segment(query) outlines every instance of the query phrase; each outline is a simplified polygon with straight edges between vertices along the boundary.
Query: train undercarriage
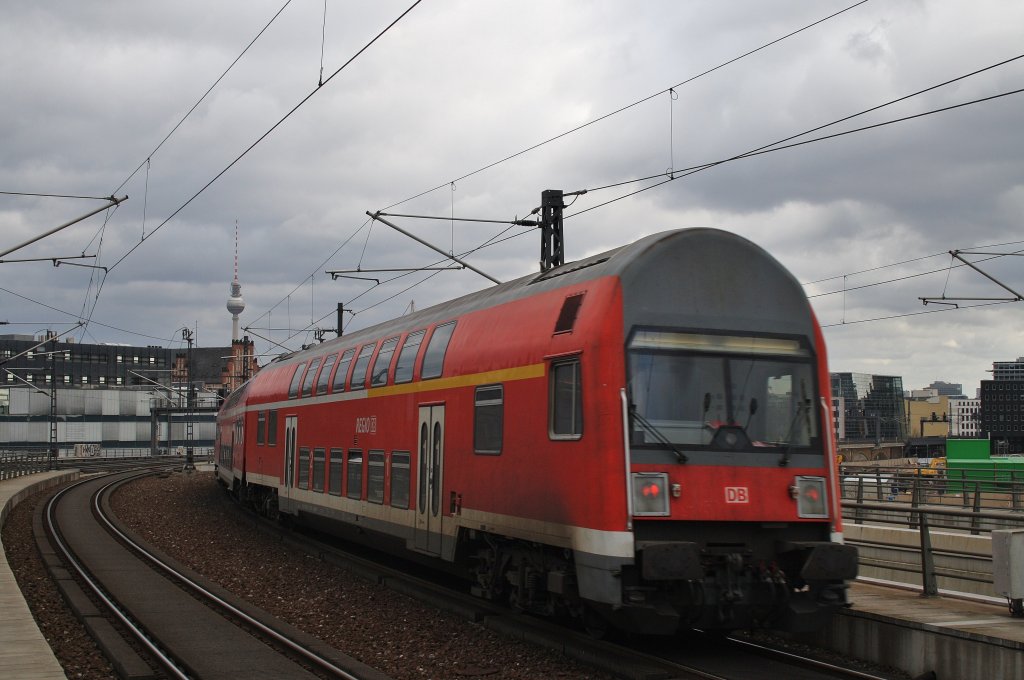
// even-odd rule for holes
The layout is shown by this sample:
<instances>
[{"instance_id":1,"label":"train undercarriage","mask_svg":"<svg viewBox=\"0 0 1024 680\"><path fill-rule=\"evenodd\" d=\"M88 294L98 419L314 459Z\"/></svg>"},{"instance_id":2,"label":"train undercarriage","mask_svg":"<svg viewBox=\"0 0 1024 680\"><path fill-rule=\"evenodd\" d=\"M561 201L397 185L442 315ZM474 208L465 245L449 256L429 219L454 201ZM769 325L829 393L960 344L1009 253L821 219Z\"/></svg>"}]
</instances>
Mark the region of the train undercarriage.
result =
<instances>
[{"instance_id":1,"label":"train undercarriage","mask_svg":"<svg viewBox=\"0 0 1024 680\"><path fill-rule=\"evenodd\" d=\"M816 527L743 527L739 525L688 527L691 535L714 535L718 541L689 542L670 539L671 523L637 527L636 559L618 566L611 574L619 590L614 605L581 591L574 551L477 531L464 532L456 552L454 565L470 576L472 594L535 615L573 621L597 636L615 629L641 634L671 635L694 628L721 631L762 628L799 632L817 629L838 609L847 606L845 581L856 577L856 551L852 547L814 539ZM236 483L231 494L262 516L280 520L276 488ZM794 534L807 540L792 540Z\"/></svg>"},{"instance_id":2,"label":"train undercarriage","mask_svg":"<svg viewBox=\"0 0 1024 680\"><path fill-rule=\"evenodd\" d=\"M640 542L634 564L624 564L613 573L621 589L621 601L611 605L581 593L572 551L477 533L472 556L475 594L487 599L506 602L520 611L577 620L593 633L613 628L643 634L670 635L690 629L719 630L766 628L798 632L818 629L838 609L846 606L846 580L856 577L856 550L850 547L825 541L779 542L770 557L759 557L751 545L718 546L678 541Z\"/></svg>"}]
</instances>

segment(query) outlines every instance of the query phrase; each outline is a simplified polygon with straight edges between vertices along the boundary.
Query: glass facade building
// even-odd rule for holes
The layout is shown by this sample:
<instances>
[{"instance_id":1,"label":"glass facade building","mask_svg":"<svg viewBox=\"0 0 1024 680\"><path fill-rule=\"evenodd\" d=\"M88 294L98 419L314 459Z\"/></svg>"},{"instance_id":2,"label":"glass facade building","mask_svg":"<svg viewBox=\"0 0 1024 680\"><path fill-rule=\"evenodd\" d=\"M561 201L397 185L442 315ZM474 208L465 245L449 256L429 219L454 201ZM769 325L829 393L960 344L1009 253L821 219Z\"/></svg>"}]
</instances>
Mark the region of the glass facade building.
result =
<instances>
[{"instance_id":1,"label":"glass facade building","mask_svg":"<svg viewBox=\"0 0 1024 680\"><path fill-rule=\"evenodd\" d=\"M902 378L898 376L888 376L859 373L831 373L831 387L834 400L841 404L842 414L836 414L835 422L841 425L837 434L839 440L849 442L905 442L907 438L907 423Z\"/></svg>"}]
</instances>

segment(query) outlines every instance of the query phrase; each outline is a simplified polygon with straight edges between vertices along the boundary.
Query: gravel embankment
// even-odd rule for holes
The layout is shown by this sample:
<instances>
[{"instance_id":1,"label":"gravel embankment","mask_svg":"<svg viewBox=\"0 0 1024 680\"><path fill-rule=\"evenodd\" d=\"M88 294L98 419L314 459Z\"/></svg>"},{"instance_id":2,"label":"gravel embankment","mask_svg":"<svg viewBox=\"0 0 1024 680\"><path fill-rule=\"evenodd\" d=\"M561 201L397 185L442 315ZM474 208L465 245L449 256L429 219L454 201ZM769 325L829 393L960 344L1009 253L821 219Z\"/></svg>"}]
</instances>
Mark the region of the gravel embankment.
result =
<instances>
[{"instance_id":1,"label":"gravel embankment","mask_svg":"<svg viewBox=\"0 0 1024 680\"><path fill-rule=\"evenodd\" d=\"M252 520L232 504L209 472L140 480L121 488L111 501L116 514L144 540L241 597L340 650L398 679L481 677L497 679L558 678L565 680L611 678L542 649L506 637L423 604L295 551L255 530Z\"/></svg>"},{"instance_id":2,"label":"gravel embankment","mask_svg":"<svg viewBox=\"0 0 1024 680\"><path fill-rule=\"evenodd\" d=\"M48 492L41 492L24 500L10 512L2 530L2 540L9 564L42 633L56 655L68 678L87 680L117 678L115 672L80 622L70 612L45 567L37 549L32 532L32 519L34 508L48 496Z\"/></svg>"},{"instance_id":3,"label":"gravel embankment","mask_svg":"<svg viewBox=\"0 0 1024 680\"><path fill-rule=\"evenodd\" d=\"M230 502L209 472L140 480L119 489L111 503L118 516L141 537L174 558L241 597L344 652L398 679L485 677L496 680L555 678L562 680L611 680L611 676L582 666L546 650L511 639L368 582L341 569L292 550L254 529L252 521ZM32 534L32 512L45 495L40 493L15 506L3 528L2 542L14 574L39 625L69 679L94 680L117 678L115 673L84 628L68 610L39 557Z\"/></svg>"}]
</instances>

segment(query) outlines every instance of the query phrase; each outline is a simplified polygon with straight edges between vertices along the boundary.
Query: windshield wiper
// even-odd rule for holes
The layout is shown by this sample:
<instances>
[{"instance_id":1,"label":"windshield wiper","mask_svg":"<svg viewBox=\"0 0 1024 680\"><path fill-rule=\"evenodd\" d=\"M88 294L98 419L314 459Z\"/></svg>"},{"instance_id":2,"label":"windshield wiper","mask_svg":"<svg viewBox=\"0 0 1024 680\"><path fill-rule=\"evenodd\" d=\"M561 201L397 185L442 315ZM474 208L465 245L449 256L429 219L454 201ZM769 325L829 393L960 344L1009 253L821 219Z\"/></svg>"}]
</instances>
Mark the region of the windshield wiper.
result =
<instances>
[{"instance_id":1,"label":"windshield wiper","mask_svg":"<svg viewBox=\"0 0 1024 680\"><path fill-rule=\"evenodd\" d=\"M785 467L788 465L793 444L792 442L794 431L801 416L810 414L810 403L806 395L806 387L804 382L801 378L800 384L801 392L801 400L799 404L789 427L786 438L786 448L779 462L779 467ZM810 421L807 417L808 441L810 440Z\"/></svg>"},{"instance_id":2,"label":"windshield wiper","mask_svg":"<svg viewBox=\"0 0 1024 680\"><path fill-rule=\"evenodd\" d=\"M680 463L687 463L688 457L682 452L656 427L639 414L635 404L630 404L630 410L631 414L637 423L645 430L649 433L661 444L673 452Z\"/></svg>"}]
</instances>

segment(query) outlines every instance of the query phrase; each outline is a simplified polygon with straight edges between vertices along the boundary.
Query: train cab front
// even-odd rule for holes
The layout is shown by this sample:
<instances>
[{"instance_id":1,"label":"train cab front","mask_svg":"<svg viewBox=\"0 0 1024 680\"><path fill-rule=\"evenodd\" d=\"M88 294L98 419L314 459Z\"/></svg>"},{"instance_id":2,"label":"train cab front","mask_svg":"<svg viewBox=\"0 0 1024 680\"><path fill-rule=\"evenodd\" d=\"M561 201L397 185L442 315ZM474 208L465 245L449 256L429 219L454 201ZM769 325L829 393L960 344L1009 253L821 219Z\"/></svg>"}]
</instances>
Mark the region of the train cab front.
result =
<instances>
[{"instance_id":1,"label":"train cab front","mask_svg":"<svg viewBox=\"0 0 1024 680\"><path fill-rule=\"evenodd\" d=\"M629 471L630 509L635 545L635 561L621 570L622 606L606 613L619 626L662 634L676 628L731 629L762 627L796 631L815 629L846 602L846 581L856 576L857 550L840 542L839 505L832 496L834 477L826 444L831 413L820 396L817 362L809 344L797 336L640 329L629 339L627 361L628 387L622 394Z\"/></svg>"}]
</instances>

